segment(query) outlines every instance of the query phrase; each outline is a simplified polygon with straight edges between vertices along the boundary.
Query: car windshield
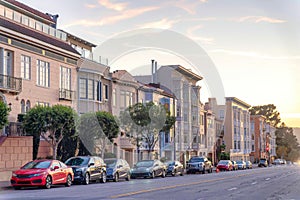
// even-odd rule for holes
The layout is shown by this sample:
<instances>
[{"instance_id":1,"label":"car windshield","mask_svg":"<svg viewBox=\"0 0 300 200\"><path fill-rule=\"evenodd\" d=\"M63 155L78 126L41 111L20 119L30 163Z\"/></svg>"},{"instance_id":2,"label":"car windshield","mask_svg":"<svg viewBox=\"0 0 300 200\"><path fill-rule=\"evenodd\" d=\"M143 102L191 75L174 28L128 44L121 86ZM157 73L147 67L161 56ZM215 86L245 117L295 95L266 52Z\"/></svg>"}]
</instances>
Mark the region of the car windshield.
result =
<instances>
[{"instance_id":1,"label":"car windshield","mask_svg":"<svg viewBox=\"0 0 300 200\"><path fill-rule=\"evenodd\" d=\"M237 164L243 164L243 161L236 161Z\"/></svg>"},{"instance_id":2,"label":"car windshield","mask_svg":"<svg viewBox=\"0 0 300 200\"><path fill-rule=\"evenodd\" d=\"M149 167L153 166L154 161L141 161L135 164L137 165L135 166L140 167Z\"/></svg>"},{"instance_id":3,"label":"car windshield","mask_svg":"<svg viewBox=\"0 0 300 200\"><path fill-rule=\"evenodd\" d=\"M190 160L190 162L204 162L204 158L198 157L192 157Z\"/></svg>"},{"instance_id":4,"label":"car windshield","mask_svg":"<svg viewBox=\"0 0 300 200\"><path fill-rule=\"evenodd\" d=\"M261 159L260 162L266 162L266 160L265 159Z\"/></svg>"},{"instance_id":5,"label":"car windshield","mask_svg":"<svg viewBox=\"0 0 300 200\"><path fill-rule=\"evenodd\" d=\"M106 162L107 167L112 168L114 168L117 162L117 160L113 159L107 159L109 160L104 160L105 164Z\"/></svg>"},{"instance_id":6,"label":"car windshield","mask_svg":"<svg viewBox=\"0 0 300 200\"><path fill-rule=\"evenodd\" d=\"M166 165L169 166L174 166L175 164L175 162L173 161L170 161L166 162Z\"/></svg>"},{"instance_id":7,"label":"car windshield","mask_svg":"<svg viewBox=\"0 0 300 200\"><path fill-rule=\"evenodd\" d=\"M21 168L24 169L40 169L49 168L49 167L51 163L51 161L32 161L28 163Z\"/></svg>"},{"instance_id":8,"label":"car windshield","mask_svg":"<svg viewBox=\"0 0 300 200\"><path fill-rule=\"evenodd\" d=\"M87 158L83 157L78 157L74 158L71 158L66 161L65 164L69 166L83 166L88 164L89 160L89 158L85 157Z\"/></svg>"},{"instance_id":9,"label":"car windshield","mask_svg":"<svg viewBox=\"0 0 300 200\"><path fill-rule=\"evenodd\" d=\"M224 165L228 164L228 161L221 161L218 163Z\"/></svg>"}]
</instances>

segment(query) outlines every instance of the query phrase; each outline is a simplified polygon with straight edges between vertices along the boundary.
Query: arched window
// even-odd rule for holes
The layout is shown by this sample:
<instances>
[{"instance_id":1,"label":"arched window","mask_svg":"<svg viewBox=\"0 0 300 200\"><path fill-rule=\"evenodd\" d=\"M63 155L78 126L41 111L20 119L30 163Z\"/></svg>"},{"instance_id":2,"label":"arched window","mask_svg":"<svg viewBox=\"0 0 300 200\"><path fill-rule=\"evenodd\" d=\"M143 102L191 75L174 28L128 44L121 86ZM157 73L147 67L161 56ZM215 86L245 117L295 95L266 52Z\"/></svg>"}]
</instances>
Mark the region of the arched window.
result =
<instances>
[{"instance_id":1,"label":"arched window","mask_svg":"<svg viewBox=\"0 0 300 200\"><path fill-rule=\"evenodd\" d=\"M26 112L25 107L25 100L23 98L21 101L21 113L25 113Z\"/></svg>"},{"instance_id":2,"label":"arched window","mask_svg":"<svg viewBox=\"0 0 300 200\"><path fill-rule=\"evenodd\" d=\"M29 100L27 100L26 103L26 111L27 113L30 109L31 108L31 104Z\"/></svg>"}]
</instances>

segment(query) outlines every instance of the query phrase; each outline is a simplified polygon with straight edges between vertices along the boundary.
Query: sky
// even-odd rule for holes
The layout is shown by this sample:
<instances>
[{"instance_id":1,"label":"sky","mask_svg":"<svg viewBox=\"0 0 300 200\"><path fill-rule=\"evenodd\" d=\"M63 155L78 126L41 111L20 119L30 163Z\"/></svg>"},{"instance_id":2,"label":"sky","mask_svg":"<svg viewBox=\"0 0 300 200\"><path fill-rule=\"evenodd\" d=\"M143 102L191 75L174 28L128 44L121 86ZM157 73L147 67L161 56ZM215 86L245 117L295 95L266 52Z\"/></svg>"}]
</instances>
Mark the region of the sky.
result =
<instances>
[{"instance_id":1,"label":"sky","mask_svg":"<svg viewBox=\"0 0 300 200\"><path fill-rule=\"evenodd\" d=\"M164 29L180 35L190 40L199 46L208 55L205 59L209 58L218 72L224 88L225 96L234 96L253 106L257 105L272 104L276 105L282 119L290 127L300 127L300 85L298 81L300 77L300 22L300 0L270 0L266 1L256 0L245 0L241 1L231 0L181 0L175 1L141 0L137 1L105 0L54 0L50 1L20 0L21 2L46 13L59 14L57 27L97 45L104 52L102 44L114 38L134 30L149 29ZM108 61L112 69L126 69L132 73L144 71L150 72L150 67L145 70L141 70L150 64L151 59L156 59L159 65L180 64L187 68L195 69L195 63L186 58L184 54L172 50L156 48L143 48L127 52L116 59ZM208 97L212 97L204 76L203 82L203 93L201 101L206 101ZM172 43L182 43L186 40L177 41Z\"/></svg>"}]
</instances>

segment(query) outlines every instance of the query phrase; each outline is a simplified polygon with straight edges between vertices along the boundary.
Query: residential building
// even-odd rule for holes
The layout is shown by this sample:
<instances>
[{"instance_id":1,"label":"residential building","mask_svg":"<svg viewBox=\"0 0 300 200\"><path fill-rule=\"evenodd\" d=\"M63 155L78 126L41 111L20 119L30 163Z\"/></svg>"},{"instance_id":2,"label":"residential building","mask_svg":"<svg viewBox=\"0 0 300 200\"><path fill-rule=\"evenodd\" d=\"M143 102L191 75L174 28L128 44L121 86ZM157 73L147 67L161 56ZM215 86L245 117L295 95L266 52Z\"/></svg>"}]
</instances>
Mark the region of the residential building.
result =
<instances>
[{"instance_id":1,"label":"residential building","mask_svg":"<svg viewBox=\"0 0 300 200\"><path fill-rule=\"evenodd\" d=\"M80 57L77 51L72 48L66 41L66 34L56 28L56 16L50 16L16 1L10 0L0 1L0 84L0 94L1 100L7 103L11 109L9 117L10 125L5 133L10 134L15 130L14 123L18 121L18 115L26 112L32 107L36 105L48 106L58 104L68 105L76 110L76 102L73 95L77 85L77 74L76 69L77 61Z\"/></svg>"},{"instance_id":2,"label":"residential building","mask_svg":"<svg viewBox=\"0 0 300 200\"><path fill-rule=\"evenodd\" d=\"M267 144L267 150L269 158L270 163L274 163L273 162L277 156L276 151L276 136L275 131L276 133L276 128L268 123L266 125L266 131L268 139Z\"/></svg>"},{"instance_id":3,"label":"residential building","mask_svg":"<svg viewBox=\"0 0 300 200\"><path fill-rule=\"evenodd\" d=\"M220 120L222 119L224 123L224 135L222 143L226 145L225 152L230 152L230 160L239 160L243 159L245 161L250 160L249 155L251 151L250 146L250 114L248 110L250 107L250 105L235 97L226 97L226 105L218 105L215 98L210 98L208 104L209 106L217 116L217 119Z\"/></svg>"},{"instance_id":4,"label":"residential building","mask_svg":"<svg viewBox=\"0 0 300 200\"><path fill-rule=\"evenodd\" d=\"M134 76L139 81L145 83L153 82L162 84L171 90L175 95L177 100L176 113L177 120L176 125L175 131L176 151L176 159L180 160L184 164L191 156L200 154L199 141L199 137L201 137L201 133L203 130L202 136L204 135L204 114L203 117L203 126L200 127L200 120L199 114L201 114L200 89L201 87L197 85L197 82L203 79L202 77L188 69L184 68L183 66L177 65L172 65L162 66L157 70L157 63L152 75L144 76ZM206 140L202 137L203 143ZM202 155L206 154L206 152L203 152Z\"/></svg>"}]
</instances>

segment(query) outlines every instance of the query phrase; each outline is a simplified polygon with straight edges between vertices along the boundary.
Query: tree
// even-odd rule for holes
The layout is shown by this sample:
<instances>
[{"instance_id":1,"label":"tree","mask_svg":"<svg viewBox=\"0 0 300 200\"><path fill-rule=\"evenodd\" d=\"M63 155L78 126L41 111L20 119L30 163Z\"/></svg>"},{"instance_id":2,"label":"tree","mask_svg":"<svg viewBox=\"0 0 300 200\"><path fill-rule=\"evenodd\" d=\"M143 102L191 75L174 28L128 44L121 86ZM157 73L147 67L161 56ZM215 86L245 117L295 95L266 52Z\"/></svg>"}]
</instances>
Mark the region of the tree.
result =
<instances>
[{"instance_id":1,"label":"tree","mask_svg":"<svg viewBox=\"0 0 300 200\"><path fill-rule=\"evenodd\" d=\"M159 139L159 133L162 131L167 131L174 125L175 121L175 117L171 116L169 112L166 112L164 105L156 105L152 102L145 103L147 104L138 103L132 106L130 106L122 112L120 114L119 120L122 128L125 130L127 136L129 136L137 146L138 153L141 146L144 145L148 152L148 157L150 154L154 149Z\"/></svg>"},{"instance_id":2,"label":"tree","mask_svg":"<svg viewBox=\"0 0 300 200\"><path fill-rule=\"evenodd\" d=\"M0 101L0 130L4 127L9 123L8 121L8 117L10 110L4 102Z\"/></svg>"},{"instance_id":3,"label":"tree","mask_svg":"<svg viewBox=\"0 0 300 200\"><path fill-rule=\"evenodd\" d=\"M75 111L71 108L67 106L59 105L55 105L52 107L40 107L40 106L32 108L26 115L23 124L25 131L32 134L36 137L40 136L51 145L53 152L53 159L57 159L57 152L58 146L66 134L71 133L75 128L76 119L76 115ZM72 133L75 134L75 132Z\"/></svg>"},{"instance_id":4,"label":"tree","mask_svg":"<svg viewBox=\"0 0 300 200\"><path fill-rule=\"evenodd\" d=\"M78 129L79 131L79 136L86 149L90 154L94 154L100 152L101 157L104 158L105 149L108 142L112 143L114 139L118 137L119 131L119 127L114 117L111 113L103 111L99 111L95 113L88 113L84 114L80 117Z\"/></svg>"},{"instance_id":5,"label":"tree","mask_svg":"<svg viewBox=\"0 0 300 200\"><path fill-rule=\"evenodd\" d=\"M270 123L272 126L277 127L281 121L280 114L276 109L276 106L273 104L267 104L269 105L254 106L249 109L251 115L264 115L262 116L266 117L266 122Z\"/></svg>"}]
</instances>

